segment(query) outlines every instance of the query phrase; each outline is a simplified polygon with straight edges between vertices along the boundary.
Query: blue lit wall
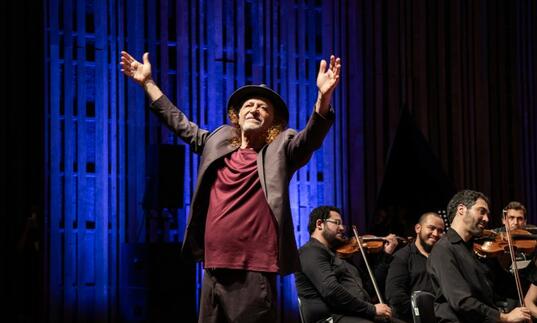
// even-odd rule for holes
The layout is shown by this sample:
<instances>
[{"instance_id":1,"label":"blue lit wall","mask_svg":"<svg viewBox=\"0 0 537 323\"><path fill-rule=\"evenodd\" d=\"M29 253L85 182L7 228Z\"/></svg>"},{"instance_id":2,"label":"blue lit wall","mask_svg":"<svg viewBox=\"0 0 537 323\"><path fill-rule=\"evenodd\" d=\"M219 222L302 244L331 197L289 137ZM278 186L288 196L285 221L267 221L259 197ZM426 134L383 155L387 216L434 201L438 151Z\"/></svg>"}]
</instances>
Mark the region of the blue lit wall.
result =
<instances>
[{"instance_id":1,"label":"blue lit wall","mask_svg":"<svg viewBox=\"0 0 537 323\"><path fill-rule=\"evenodd\" d=\"M207 129L214 129L226 121L225 102L234 89L244 84L265 83L275 89L287 100L290 110L290 127L303 128L313 108L316 95L315 80L319 61L333 52L340 54L345 62L345 53L356 49L358 42L342 46L345 34L341 25L348 22L340 2L286 1L197 1L47 0L46 5L45 32L46 58L46 130L48 253L50 320L54 322L91 321L143 320L144 291L130 279L130 246L156 242L178 243L182 238L192 192L197 174L198 157L185 146L184 175L184 208L156 211L166 215L176 224L155 230L154 215L142 207L147 180L147 155L149 146L161 143L183 145L149 113L143 91L132 82L125 80L118 67L119 52L124 49L140 59L143 52L149 51L155 79L167 95L182 108L191 119ZM354 106L354 115L347 112L343 94L359 103L362 92L347 93L347 86L343 81L334 98L338 119L323 146L291 181L291 202L298 245L308 240L307 223L309 211L320 204L332 204L345 208L349 206L347 176L350 163L356 162L354 178L363 173L363 162L351 158L348 152L350 146L362 148L361 106ZM293 276L281 278L279 285L281 318L297 319ZM348 69L355 83L361 84L359 64ZM359 194L362 185L353 185Z\"/></svg>"}]
</instances>

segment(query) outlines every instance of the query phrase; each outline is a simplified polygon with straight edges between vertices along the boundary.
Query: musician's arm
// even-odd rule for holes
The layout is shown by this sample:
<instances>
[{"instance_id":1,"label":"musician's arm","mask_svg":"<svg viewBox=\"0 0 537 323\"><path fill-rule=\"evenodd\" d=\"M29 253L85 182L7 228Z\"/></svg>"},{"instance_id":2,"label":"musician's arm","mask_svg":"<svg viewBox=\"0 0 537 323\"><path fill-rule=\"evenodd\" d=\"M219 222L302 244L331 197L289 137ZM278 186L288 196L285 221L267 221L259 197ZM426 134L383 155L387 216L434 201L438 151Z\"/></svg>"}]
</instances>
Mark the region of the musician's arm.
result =
<instances>
[{"instance_id":1,"label":"musician's arm","mask_svg":"<svg viewBox=\"0 0 537 323\"><path fill-rule=\"evenodd\" d=\"M526 293L524 301L526 306L530 311L532 315L532 316L537 318L537 286L533 283L532 283L527 293Z\"/></svg>"},{"instance_id":2,"label":"musician's arm","mask_svg":"<svg viewBox=\"0 0 537 323\"><path fill-rule=\"evenodd\" d=\"M458 264L456 258L449 249L438 249L439 246L435 246L432 253L428 258L427 267L437 299L439 298L439 292L449 305L450 309L459 316L466 318L468 321L479 322L496 322L500 321L500 312L496 309L484 303L475 297Z\"/></svg>"}]
</instances>

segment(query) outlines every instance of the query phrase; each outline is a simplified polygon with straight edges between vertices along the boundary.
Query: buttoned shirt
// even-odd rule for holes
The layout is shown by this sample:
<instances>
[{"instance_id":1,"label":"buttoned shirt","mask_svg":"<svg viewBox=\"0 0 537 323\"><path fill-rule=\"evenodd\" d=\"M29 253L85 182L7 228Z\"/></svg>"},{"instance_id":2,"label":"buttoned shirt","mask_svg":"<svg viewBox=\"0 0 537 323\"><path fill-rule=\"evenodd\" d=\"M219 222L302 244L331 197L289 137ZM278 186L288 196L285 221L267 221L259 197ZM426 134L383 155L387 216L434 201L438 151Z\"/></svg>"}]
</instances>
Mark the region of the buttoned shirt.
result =
<instances>
[{"instance_id":1,"label":"buttoned shirt","mask_svg":"<svg viewBox=\"0 0 537 323\"><path fill-rule=\"evenodd\" d=\"M373 319L376 312L369 295L363 287L363 283L356 267L341 259L331 250L316 239L312 238L299 250L302 271L295 273L297 292L303 304L303 309L311 322L326 318L333 314L344 314L366 318Z\"/></svg>"},{"instance_id":2,"label":"buttoned shirt","mask_svg":"<svg viewBox=\"0 0 537 323\"><path fill-rule=\"evenodd\" d=\"M449 229L447 233L437 242L430 255L427 262L427 270L430 275L435 297L435 314L440 322L498 322L500 313L494 304L494 292L488 268L478 260L473 250L473 238L466 243L455 230Z\"/></svg>"},{"instance_id":3,"label":"buttoned shirt","mask_svg":"<svg viewBox=\"0 0 537 323\"><path fill-rule=\"evenodd\" d=\"M392 309L394 316L403 320L412 321L411 307L410 298L413 291L427 291L432 292L432 287L430 279L426 269L427 257L420 252L414 242L397 251L394 255L388 271L385 293L387 301Z\"/></svg>"}]
</instances>

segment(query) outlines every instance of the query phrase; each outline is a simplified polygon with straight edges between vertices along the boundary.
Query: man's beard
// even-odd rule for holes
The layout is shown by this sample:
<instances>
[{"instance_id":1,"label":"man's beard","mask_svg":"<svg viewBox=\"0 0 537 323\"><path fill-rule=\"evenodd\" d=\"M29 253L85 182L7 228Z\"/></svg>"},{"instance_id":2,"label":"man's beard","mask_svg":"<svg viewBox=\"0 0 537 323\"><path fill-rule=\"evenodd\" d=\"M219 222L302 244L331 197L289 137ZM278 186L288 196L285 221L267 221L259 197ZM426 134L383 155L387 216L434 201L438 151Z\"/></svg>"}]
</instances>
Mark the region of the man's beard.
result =
<instances>
[{"instance_id":1,"label":"man's beard","mask_svg":"<svg viewBox=\"0 0 537 323\"><path fill-rule=\"evenodd\" d=\"M325 230L322 233L322 235L325 240L329 245L331 250L332 249L336 249L340 247L345 244L345 240L342 239L337 236L337 232L333 233Z\"/></svg>"},{"instance_id":2,"label":"man's beard","mask_svg":"<svg viewBox=\"0 0 537 323\"><path fill-rule=\"evenodd\" d=\"M483 231L486 226L486 222L480 220L478 221L473 218L468 210L467 210L465 214L465 221L466 223L470 223L471 225L469 232L473 237L481 235ZM482 223L483 227L478 226Z\"/></svg>"},{"instance_id":3,"label":"man's beard","mask_svg":"<svg viewBox=\"0 0 537 323\"><path fill-rule=\"evenodd\" d=\"M430 253L432 251L433 245L431 245L425 242L426 241L422 239L421 236L418 236L418 242L423 249L428 253Z\"/></svg>"}]
</instances>

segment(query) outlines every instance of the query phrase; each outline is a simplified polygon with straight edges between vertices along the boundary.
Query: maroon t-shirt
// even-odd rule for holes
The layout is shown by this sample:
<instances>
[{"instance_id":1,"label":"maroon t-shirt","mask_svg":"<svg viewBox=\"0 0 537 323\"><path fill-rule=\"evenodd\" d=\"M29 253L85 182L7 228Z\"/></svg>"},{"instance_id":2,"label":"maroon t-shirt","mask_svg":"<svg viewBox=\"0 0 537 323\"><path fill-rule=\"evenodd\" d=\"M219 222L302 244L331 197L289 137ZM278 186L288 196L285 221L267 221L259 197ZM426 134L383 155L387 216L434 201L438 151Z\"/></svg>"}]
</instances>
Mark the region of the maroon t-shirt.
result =
<instances>
[{"instance_id":1,"label":"maroon t-shirt","mask_svg":"<svg viewBox=\"0 0 537 323\"><path fill-rule=\"evenodd\" d=\"M262 190L257 169L257 152L251 149L240 149L224 158L224 165L216 171L216 179L211 189L205 231L205 268L218 268L241 269L268 272L278 272L278 245L276 220L272 213Z\"/></svg>"}]
</instances>

